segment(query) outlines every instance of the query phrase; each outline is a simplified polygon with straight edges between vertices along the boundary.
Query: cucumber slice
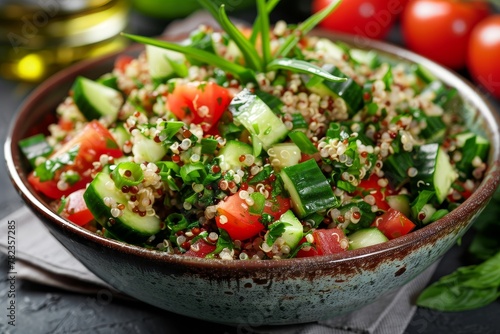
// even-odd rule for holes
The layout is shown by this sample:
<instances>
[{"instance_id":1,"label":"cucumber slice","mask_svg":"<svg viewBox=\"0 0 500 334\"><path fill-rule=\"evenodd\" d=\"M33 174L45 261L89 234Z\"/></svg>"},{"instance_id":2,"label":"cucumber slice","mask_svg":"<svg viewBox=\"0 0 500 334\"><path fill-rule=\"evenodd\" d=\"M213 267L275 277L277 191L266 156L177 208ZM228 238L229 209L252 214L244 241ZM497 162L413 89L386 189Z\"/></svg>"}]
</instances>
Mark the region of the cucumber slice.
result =
<instances>
[{"instance_id":1,"label":"cucumber slice","mask_svg":"<svg viewBox=\"0 0 500 334\"><path fill-rule=\"evenodd\" d=\"M401 195L392 195L386 196L386 200L390 207L402 213L407 217L410 217L411 213L410 203L409 198L409 196L404 194L399 194Z\"/></svg>"},{"instance_id":2,"label":"cucumber slice","mask_svg":"<svg viewBox=\"0 0 500 334\"><path fill-rule=\"evenodd\" d=\"M147 62L149 67L149 72L153 80L157 82L165 82L169 79L175 77L183 77L187 76L187 68L184 63L186 59L183 54L173 51L150 45L146 45Z\"/></svg>"},{"instance_id":3,"label":"cucumber slice","mask_svg":"<svg viewBox=\"0 0 500 334\"><path fill-rule=\"evenodd\" d=\"M348 236L349 240L349 249L353 250L370 246L385 242L389 240L379 229L375 227L370 227L372 228L367 228L359 230L353 233Z\"/></svg>"},{"instance_id":4,"label":"cucumber slice","mask_svg":"<svg viewBox=\"0 0 500 334\"><path fill-rule=\"evenodd\" d=\"M285 242L291 249L295 248L303 237L303 226L297 217L293 213L290 209L280 216L279 222L285 223L285 227L284 231L281 236Z\"/></svg>"},{"instance_id":5,"label":"cucumber slice","mask_svg":"<svg viewBox=\"0 0 500 334\"><path fill-rule=\"evenodd\" d=\"M227 169L229 169L240 166L245 166L244 162L240 161L240 158L242 155L251 154L253 153L253 149L251 145L235 140L228 140L225 145L225 146L220 149L218 155L221 161L221 165L223 165L223 162L227 164Z\"/></svg>"},{"instance_id":6,"label":"cucumber slice","mask_svg":"<svg viewBox=\"0 0 500 334\"><path fill-rule=\"evenodd\" d=\"M435 192L438 203L442 203L446 198L453 182L458 178L458 173L454 170L447 153L440 148L439 144L434 143L421 146L417 148L414 159L415 167L418 171L417 177L411 178L413 188L419 191L425 189L430 190Z\"/></svg>"},{"instance_id":7,"label":"cucumber slice","mask_svg":"<svg viewBox=\"0 0 500 334\"><path fill-rule=\"evenodd\" d=\"M380 63L379 55L374 51L373 50L351 49L349 53L350 56L353 61L358 64L362 64L366 65L372 69L378 66Z\"/></svg>"},{"instance_id":8,"label":"cucumber slice","mask_svg":"<svg viewBox=\"0 0 500 334\"><path fill-rule=\"evenodd\" d=\"M301 151L298 146L293 143L279 143L274 145L268 150L268 154L270 157L271 163L274 168L280 171L282 168L292 166L298 164L301 158Z\"/></svg>"},{"instance_id":9,"label":"cucumber slice","mask_svg":"<svg viewBox=\"0 0 500 334\"><path fill-rule=\"evenodd\" d=\"M157 143L153 139L146 137L144 134L140 133L133 137L133 142L132 151L134 158L135 162L155 162L160 160L164 157L168 150L167 147L163 146L162 143Z\"/></svg>"},{"instance_id":10,"label":"cucumber slice","mask_svg":"<svg viewBox=\"0 0 500 334\"><path fill-rule=\"evenodd\" d=\"M48 143L45 138L44 134L39 134L32 136L19 141L19 146L24 155L28 160L33 169L36 167L36 159L39 157L48 157L52 153L53 149Z\"/></svg>"},{"instance_id":11,"label":"cucumber slice","mask_svg":"<svg viewBox=\"0 0 500 334\"><path fill-rule=\"evenodd\" d=\"M76 78L76 79L72 87L73 99L77 107L87 120L100 119L104 119L109 125L116 120L119 111L123 103L123 99L121 93L114 89L102 84L81 76Z\"/></svg>"},{"instance_id":12,"label":"cucumber slice","mask_svg":"<svg viewBox=\"0 0 500 334\"><path fill-rule=\"evenodd\" d=\"M123 149L124 145L127 140L130 140L131 136L129 132L125 128L122 122L118 123L117 123L115 127L110 128L109 130L119 147Z\"/></svg>"},{"instance_id":13,"label":"cucumber slice","mask_svg":"<svg viewBox=\"0 0 500 334\"><path fill-rule=\"evenodd\" d=\"M262 146L265 150L269 149L272 145L282 141L288 135L288 130L279 117L275 115L271 109L256 95L252 94L246 89L245 89L234 97L229 107L229 109L233 114L235 122L244 126L252 136L258 138Z\"/></svg>"},{"instance_id":14,"label":"cucumber slice","mask_svg":"<svg viewBox=\"0 0 500 334\"><path fill-rule=\"evenodd\" d=\"M322 96L331 96L335 98L341 98L345 101L349 114L352 115L362 108L364 107L363 94L363 88L359 85L351 78L347 76L336 67L330 64L323 66L323 69L333 75L338 77L347 78L348 80L341 82L335 82L322 80L320 77L312 77L303 76L303 79L307 88L312 92Z\"/></svg>"},{"instance_id":15,"label":"cucumber slice","mask_svg":"<svg viewBox=\"0 0 500 334\"><path fill-rule=\"evenodd\" d=\"M334 194L328 181L315 161L311 159L296 165L283 168L280 174L285 188L290 195L293 209L295 214L300 218L306 217L310 214L330 208L338 206L338 201Z\"/></svg>"},{"instance_id":16,"label":"cucumber slice","mask_svg":"<svg viewBox=\"0 0 500 334\"><path fill-rule=\"evenodd\" d=\"M90 183L83 196L86 204L94 217L100 224L111 232L111 234L124 241L132 243L144 243L152 236L160 232L162 223L158 217L154 216L146 216L142 217L128 209L127 205L128 199L120 190L115 187L114 183L109 174L105 173L99 173L94 180ZM111 213L111 208L104 203L105 197L110 197L118 203L125 204L125 209L123 209L120 217L113 217Z\"/></svg>"}]
</instances>

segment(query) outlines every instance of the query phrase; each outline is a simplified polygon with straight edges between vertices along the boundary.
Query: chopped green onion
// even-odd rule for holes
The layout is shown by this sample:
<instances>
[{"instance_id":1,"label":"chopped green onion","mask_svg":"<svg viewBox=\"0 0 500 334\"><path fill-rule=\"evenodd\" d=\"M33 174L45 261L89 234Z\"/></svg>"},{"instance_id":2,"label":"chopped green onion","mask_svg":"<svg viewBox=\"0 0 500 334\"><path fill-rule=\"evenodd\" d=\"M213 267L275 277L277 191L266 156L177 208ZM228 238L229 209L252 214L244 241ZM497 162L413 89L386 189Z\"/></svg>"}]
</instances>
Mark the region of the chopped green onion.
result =
<instances>
[{"instance_id":1,"label":"chopped green onion","mask_svg":"<svg viewBox=\"0 0 500 334\"><path fill-rule=\"evenodd\" d=\"M111 173L112 178L117 188L120 189L124 186L134 186L140 184L144 178L144 174L139 164L131 162L120 162Z\"/></svg>"},{"instance_id":2,"label":"chopped green onion","mask_svg":"<svg viewBox=\"0 0 500 334\"><path fill-rule=\"evenodd\" d=\"M132 40L140 43L147 44L183 53L185 55L202 62L208 63L234 75L244 82L255 82L255 73L243 66L231 62L219 56L203 50L193 47L181 45L170 42L147 37L124 33L122 35Z\"/></svg>"},{"instance_id":3,"label":"chopped green onion","mask_svg":"<svg viewBox=\"0 0 500 334\"><path fill-rule=\"evenodd\" d=\"M339 82L347 81L349 78L342 78L331 74L325 70L309 62L297 59L283 58L271 60L266 69L269 71L278 70L280 69L289 70L296 73L301 73L308 74L328 80L328 81Z\"/></svg>"},{"instance_id":4,"label":"chopped green onion","mask_svg":"<svg viewBox=\"0 0 500 334\"><path fill-rule=\"evenodd\" d=\"M173 213L169 215L168 215L166 219L166 224L169 230L173 232L174 233L184 230L189 224L189 223L185 216L181 214L177 213Z\"/></svg>"},{"instance_id":5,"label":"chopped green onion","mask_svg":"<svg viewBox=\"0 0 500 334\"><path fill-rule=\"evenodd\" d=\"M268 64L271 58L270 42L270 38L269 29L270 31L269 22L269 16L265 14L267 14L267 9L266 5L265 0L257 0L257 8L259 13L258 20L257 18L260 27L261 35L262 57L264 68Z\"/></svg>"},{"instance_id":6,"label":"chopped green onion","mask_svg":"<svg viewBox=\"0 0 500 334\"><path fill-rule=\"evenodd\" d=\"M221 5L219 9L219 17L221 25L224 30L236 44L242 53L245 59L246 65L254 70L261 71L263 70L263 65L256 50L253 45L249 42L239 29L233 24L227 16L224 5Z\"/></svg>"}]
</instances>

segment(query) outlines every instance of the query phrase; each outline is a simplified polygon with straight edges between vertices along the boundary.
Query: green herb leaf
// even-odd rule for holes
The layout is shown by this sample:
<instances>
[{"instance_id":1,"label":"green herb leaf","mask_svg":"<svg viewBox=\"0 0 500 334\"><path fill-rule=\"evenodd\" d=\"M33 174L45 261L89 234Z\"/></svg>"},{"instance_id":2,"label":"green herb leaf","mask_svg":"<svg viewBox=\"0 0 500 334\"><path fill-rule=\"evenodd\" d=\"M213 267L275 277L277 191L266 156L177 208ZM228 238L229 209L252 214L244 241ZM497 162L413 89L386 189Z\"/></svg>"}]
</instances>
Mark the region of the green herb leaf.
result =
<instances>
[{"instance_id":1,"label":"green herb leaf","mask_svg":"<svg viewBox=\"0 0 500 334\"><path fill-rule=\"evenodd\" d=\"M306 34L314 28L318 24L325 19L328 15L334 11L341 2L341 0L334 0L329 5L319 12L311 16L298 26L287 38L277 51L275 57L277 58L282 57L286 57L297 44L300 40L302 36Z\"/></svg>"},{"instance_id":2,"label":"green herb leaf","mask_svg":"<svg viewBox=\"0 0 500 334\"><path fill-rule=\"evenodd\" d=\"M234 75L244 82L252 82L256 81L254 72L243 66L231 62L219 56L203 50L194 47L186 46L170 42L147 37L124 33L122 35L134 41L141 43L155 46L183 53L185 55L202 62L210 64Z\"/></svg>"},{"instance_id":3,"label":"green herb leaf","mask_svg":"<svg viewBox=\"0 0 500 334\"><path fill-rule=\"evenodd\" d=\"M75 159L78 154L80 146L75 144L71 149L64 153L56 157L47 160L35 168L34 175L39 178L41 182L45 182L53 179L56 171L57 171L65 166L70 165L74 163Z\"/></svg>"},{"instance_id":4,"label":"green herb leaf","mask_svg":"<svg viewBox=\"0 0 500 334\"><path fill-rule=\"evenodd\" d=\"M437 310L446 311L461 311L474 309L485 306L496 300L500 295L500 252L493 257L479 265L462 267L449 275L443 277L438 281L432 284L423 291L417 300L417 305Z\"/></svg>"},{"instance_id":5,"label":"green herb leaf","mask_svg":"<svg viewBox=\"0 0 500 334\"><path fill-rule=\"evenodd\" d=\"M227 15L225 11L225 6L221 5L219 9L219 18L221 26L224 30L229 36L236 44L244 56L246 65L250 67L251 69L259 71L263 71L263 65L261 60L255 48L246 38L242 33L230 20Z\"/></svg>"},{"instance_id":6,"label":"green herb leaf","mask_svg":"<svg viewBox=\"0 0 500 334\"><path fill-rule=\"evenodd\" d=\"M333 75L321 68L309 62L301 60L288 58L279 58L271 61L267 66L266 70L270 71L283 69L291 71L297 73L302 73L320 77L326 80L336 82L340 82L347 81L349 78L344 78L338 77Z\"/></svg>"},{"instance_id":7,"label":"green herb leaf","mask_svg":"<svg viewBox=\"0 0 500 334\"><path fill-rule=\"evenodd\" d=\"M266 68L271 58L270 41L270 33L269 18L267 14L267 8L265 0L257 0L257 8L259 14L257 20L260 27L261 42L262 50L262 55L263 67Z\"/></svg>"},{"instance_id":8,"label":"green herb leaf","mask_svg":"<svg viewBox=\"0 0 500 334\"><path fill-rule=\"evenodd\" d=\"M272 246L276 240L278 238L283 235L284 231L286 230L286 226L291 224L279 221L269 225L269 229L267 234L266 235L266 241L267 245Z\"/></svg>"},{"instance_id":9,"label":"green herb leaf","mask_svg":"<svg viewBox=\"0 0 500 334\"><path fill-rule=\"evenodd\" d=\"M222 250L226 248L229 249L233 249L234 245L232 240L227 231L223 229L219 229L219 237L217 240L216 249L207 255L206 258L213 258L215 254L219 254Z\"/></svg>"},{"instance_id":10,"label":"green herb leaf","mask_svg":"<svg viewBox=\"0 0 500 334\"><path fill-rule=\"evenodd\" d=\"M249 40L252 45L255 45L256 41L258 35L261 30L261 27L259 23L261 19L261 14L262 13L258 12L253 26L252 33L249 39ZM281 0L270 0L266 5L266 10L263 14L266 18L268 21L269 14L275 7L279 2Z\"/></svg>"}]
</instances>

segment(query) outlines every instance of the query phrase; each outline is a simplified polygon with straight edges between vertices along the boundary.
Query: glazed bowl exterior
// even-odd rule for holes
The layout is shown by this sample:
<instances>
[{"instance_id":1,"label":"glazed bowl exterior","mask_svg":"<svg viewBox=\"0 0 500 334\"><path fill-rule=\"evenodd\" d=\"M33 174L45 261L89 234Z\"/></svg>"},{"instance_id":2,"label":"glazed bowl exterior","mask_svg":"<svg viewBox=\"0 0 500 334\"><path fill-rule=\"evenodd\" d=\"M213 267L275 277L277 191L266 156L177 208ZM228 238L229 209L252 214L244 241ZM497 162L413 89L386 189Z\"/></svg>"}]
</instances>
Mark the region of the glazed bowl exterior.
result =
<instances>
[{"instance_id":1,"label":"glazed bowl exterior","mask_svg":"<svg viewBox=\"0 0 500 334\"><path fill-rule=\"evenodd\" d=\"M288 260L244 261L209 260L162 253L107 239L73 224L57 215L42 196L36 193L27 181L27 167L17 144L19 140L44 127L47 119L66 95L75 77L80 74L94 79L111 69L116 55L78 64L49 79L30 95L20 109L11 127L5 147L6 159L12 182L26 203L65 247L92 272L118 290L147 303L172 312L210 321L229 324L268 325L304 323L323 319L355 310L373 301L387 292L403 285L415 277L440 258L467 230L486 205L500 182L500 136L498 115L475 88L457 75L430 61L405 50L388 44L318 31L315 33L362 48L374 49L391 57L424 65L446 84L455 87L466 103L477 110L467 115L471 125L480 129L491 143L491 147L486 176L479 188L468 200L442 219L407 235L381 244L341 254ZM136 55L142 47L136 46L126 52Z\"/></svg>"}]
</instances>

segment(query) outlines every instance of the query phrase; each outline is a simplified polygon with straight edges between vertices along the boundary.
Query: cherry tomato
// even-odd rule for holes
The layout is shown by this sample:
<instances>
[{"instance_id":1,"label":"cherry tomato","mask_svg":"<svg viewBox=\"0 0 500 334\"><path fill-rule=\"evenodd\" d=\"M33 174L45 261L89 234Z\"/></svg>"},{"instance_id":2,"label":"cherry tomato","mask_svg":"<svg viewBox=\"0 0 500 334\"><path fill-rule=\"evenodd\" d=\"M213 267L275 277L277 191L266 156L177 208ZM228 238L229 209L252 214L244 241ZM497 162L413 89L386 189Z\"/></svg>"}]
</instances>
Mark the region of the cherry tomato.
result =
<instances>
[{"instance_id":1,"label":"cherry tomato","mask_svg":"<svg viewBox=\"0 0 500 334\"><path fill-rule=\"evenodd\" d=\"M401 18L401 25L404 42L409 49L433 60L452 69L462 69L466 64L466 58L469 39L472 30L476 24L489 15L490 11L489 5L484 1L473 0L469 1L437 0L413 0L407 4Z\"/></svg>"},{"instance_id":2,"label":"cherry tomato","mask_svg":"<svg viewBox=\"0 0 500 334\"><path fill-rule=\"evenodd\" d=\"M184 253L184 255L188 256L204 258L207 255L212 252L216 249L216 246L212 244L207 243L204 239L199 239L192 245L191 246L189 250Z\"/></svg>"},{"instance_id":3,"label":"cherry tomato","mask_svg":"<svg viewBox=\"0 0 500 334\"><path fill-rule=\"evenodd\" d=\"M177 117L181 120L187 123L193 123L201 125L202 129L206 131L210 130L217 122L227 108L232 99L232 95L231 91L212 82L189 82L187 83L177 82L172 92L168 94L167 99L168 109Z\"/></svg>"},{"instance_id":4,"label":"cherry tomato","mask_svg":"<svg viewBox=\"0 0 500 334\"><path fill-rule=\"evenodd\" d=\"M375 174L371 174L370 178L362 180L359 185L357 191L356 189L355 195L359 195L363 197L367 195L371 195L375 198L375 203L379 209L384 210L388 210L390 206L389 205L386 200L386 196L390 195L394 192L390 185L383 187L380 184L380 178Z\"/></svg>"},{"instance_id":5,"label":"cherry tomato","mask_svg":"<svg viewBox=\"0 0 500 334\"><path fill-rule=\"evenodd\" d=\"M390 207L384 214L377 218L371 226L376 227L389 239L393 239L407 234L414 229L416 225L401 212Z\"/></svg>"},{"instance_id":6,"label":"cherry tomato","mask_svg":"<svg viewBox=\"0 0 500 334\"><path fill-rule=\"evenodd\" d=\"M84 202L83 194L85 191L85 189L80 189L68 195L65 199L63 211L61 212L61 216L65 217L72 222L80 226L84 226L94 219L93 215L88 208L85 201Z\"/></svg>"},{"instance_id":7,"label":"cherry tomato","mask_svg":"<svg viewBox=\"0 0 500 334\"><path fill-rule=\"evenodd\" d=\"M471 75L476 82L480 84L490 93L497 98L500 98L500 15L492 15L479 23L473 30L471 34L467 57L467 64Z\"/></svg>"},{"instance_id":8,"label":"cherry tomato","mask_svg":"<svg viewBox=\"0 0 500 334\"><path fill-rule=\"evenodd\" d=\"M97 121L91 121L79 132L75 136L71 138L58 150L51 155L47 160L54 161L74 149L79 148L73 163L66 165L55 171L53 179L42 181L36 174L36 170L30 173L28 180L33 187L47 196L54 199L58 199L63 196L67 196L76 190L84 188L92 179L90 171L93 167L93 162L98 161L101 155L106 154L116 158L124 155L110 133L102 124ZM58 188L58 186L62 172L75 171L78 179L63 190Z\"/></svg>"},{"instance_id":9,"label":"cherry tomato","mask_svg":"<svg viewBox=\"0 0 500 334\"><path fill-rule=\"evenodd\" d=\"M260 222L261 216L249 213L249 208L245 201L239 196L240 192L239 192L218 203L217 209L216 222L218 227L225 230L233 240L245 240L254 236L264 229L264 225ZM265 201L264 212L272 216L277 221L283 213L290 209L291 205L289 199L277 195L275 199Z\"/></svg>"},{"instance_id":10,"label":"cherry tomato","mask_svg":"<svg viewBox=\"0 0 500 334\"><path fill-rule=\"evenodd\" d=\"M380 39L385 37L402 11L407 0L350 0L341 2L339 6L326 18L318 26L327 29L361 36L374 39ZM312 11L315 13L328 6L333 0L313 0L312 5Z\"/></svg>"},{"instance_id":11,"label":"cherry tomato","mask_svg":"<svg viewBox=\"0 0 500 334\"><path fill-rule=\"evenodd\" d=\"M297 253L297 257L307 257L332 254L346 251L348 248L348 240L342 230L337 228L331 229L319 229L315 230L312 234L314 238L313 246L310 247L310 249L306 250L303 248ZM307 240L304 238L301 242L302 244Z\"/></svg>"}]
</instances>

